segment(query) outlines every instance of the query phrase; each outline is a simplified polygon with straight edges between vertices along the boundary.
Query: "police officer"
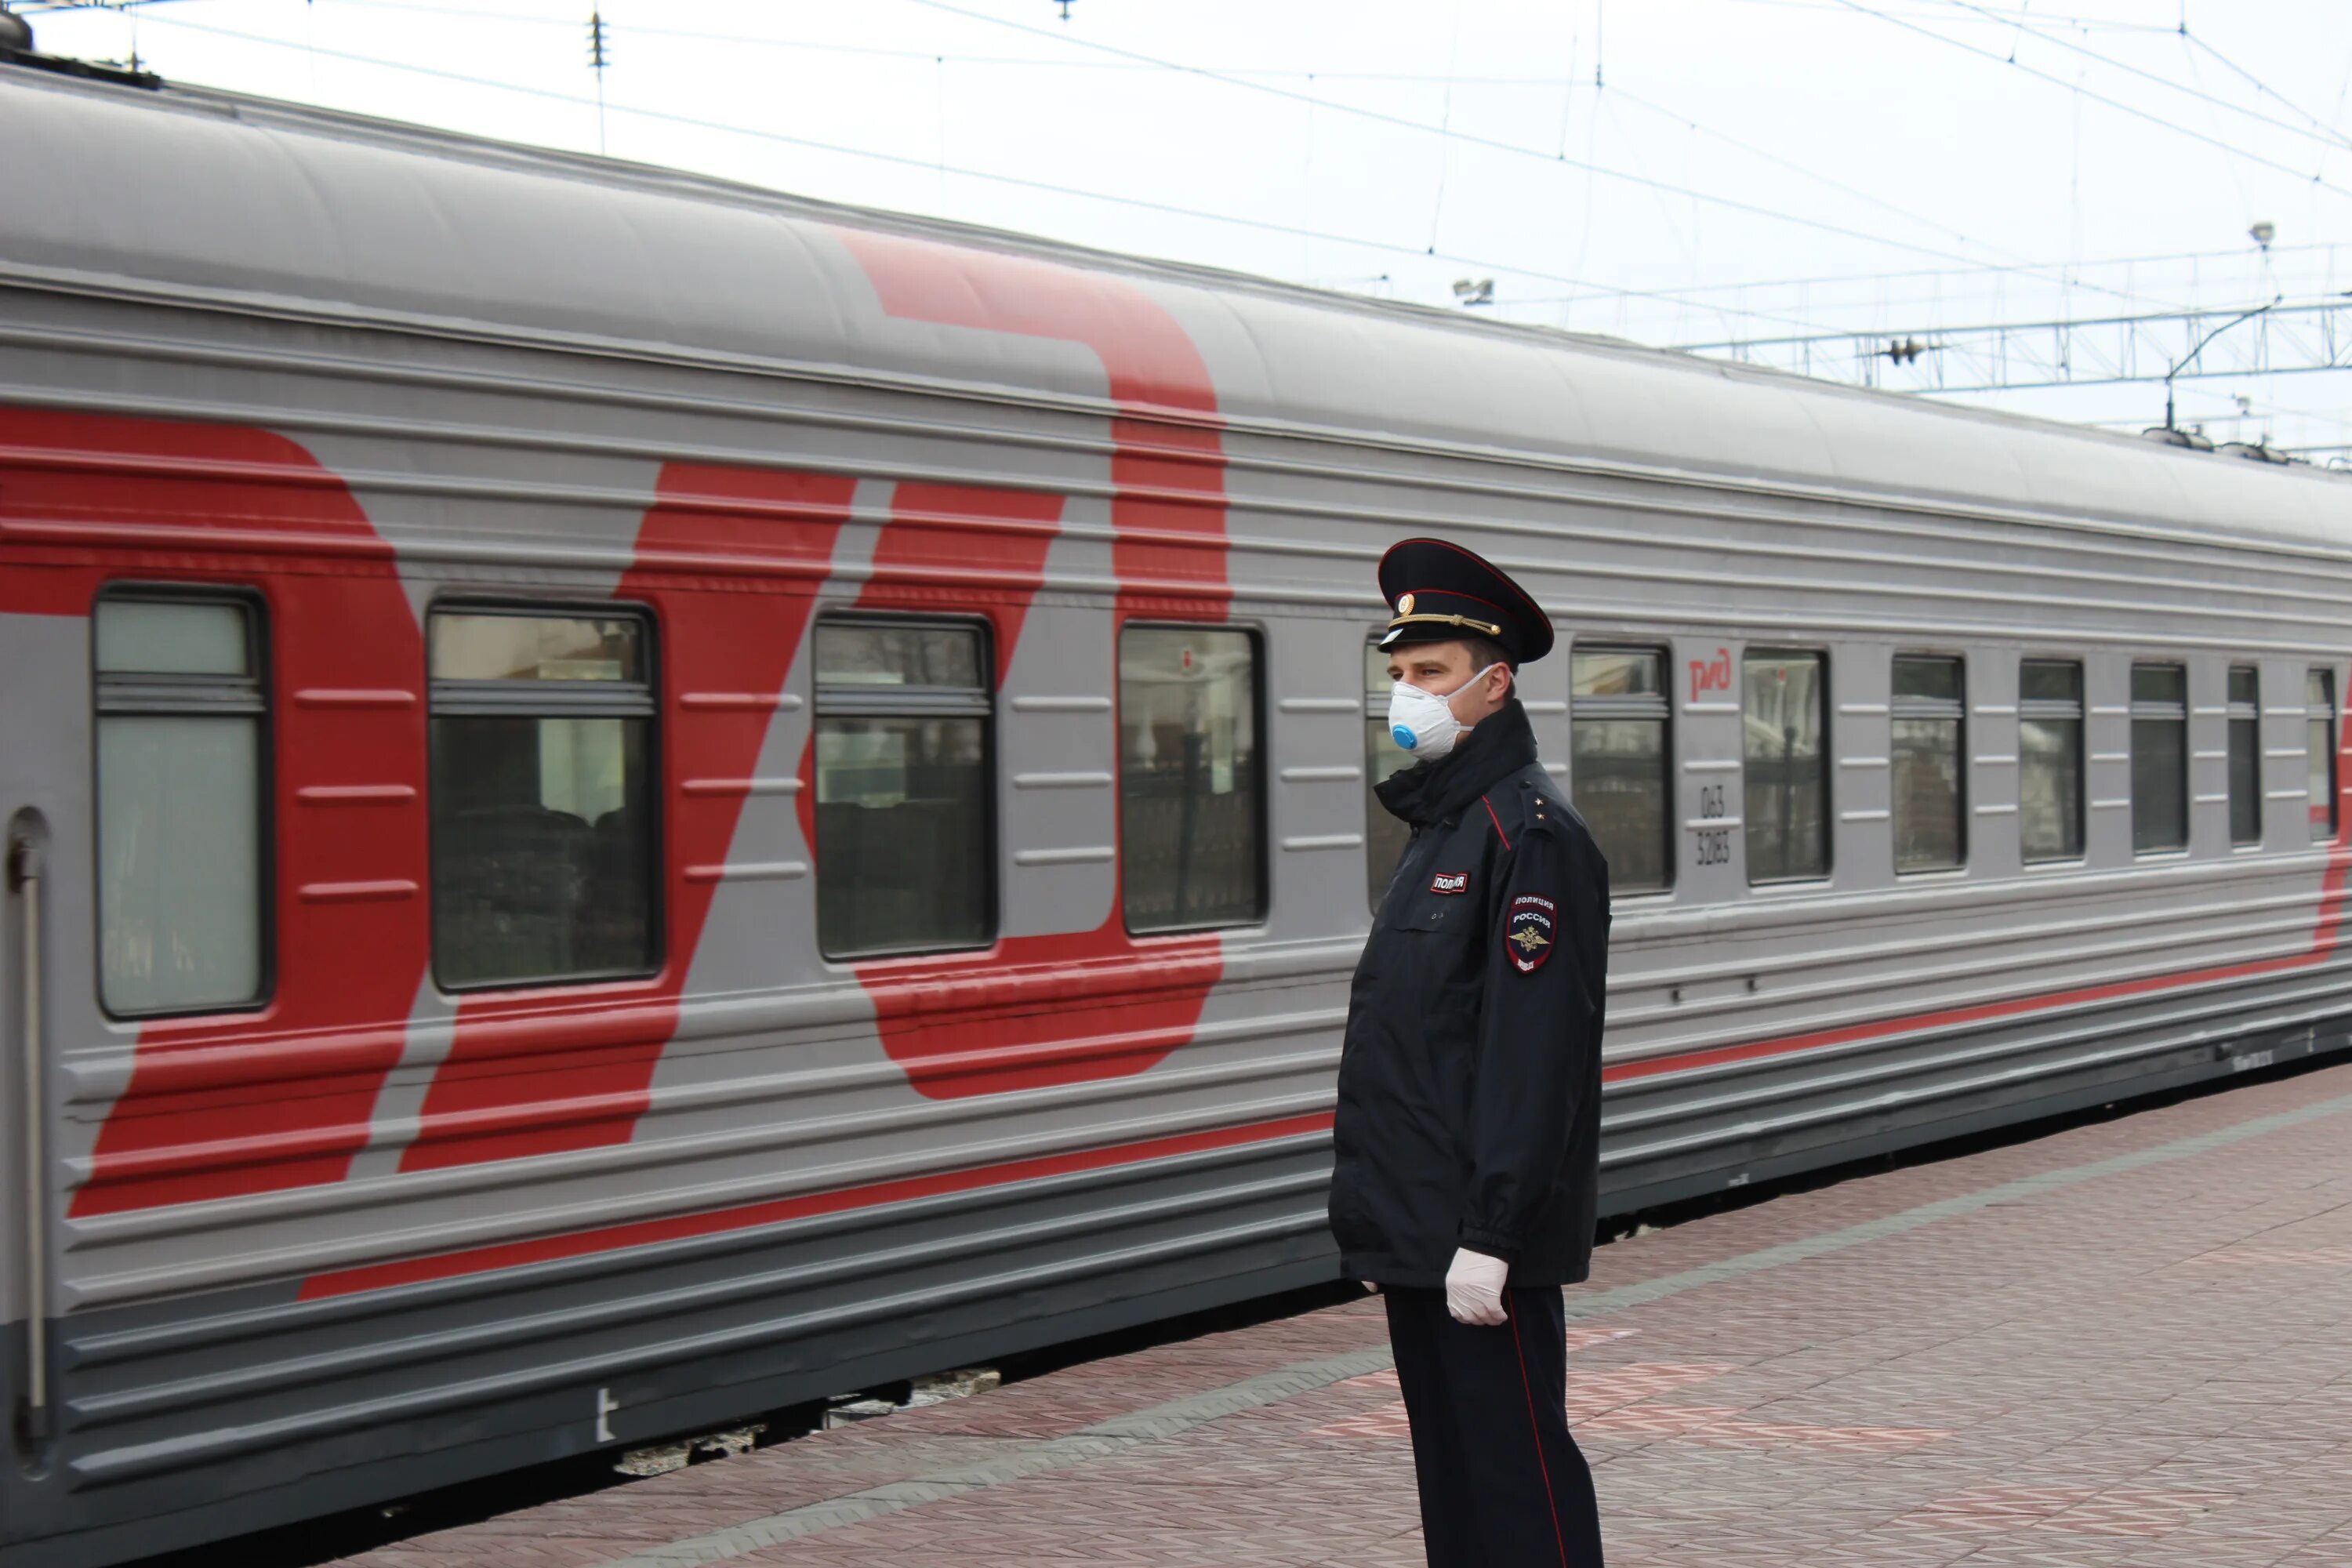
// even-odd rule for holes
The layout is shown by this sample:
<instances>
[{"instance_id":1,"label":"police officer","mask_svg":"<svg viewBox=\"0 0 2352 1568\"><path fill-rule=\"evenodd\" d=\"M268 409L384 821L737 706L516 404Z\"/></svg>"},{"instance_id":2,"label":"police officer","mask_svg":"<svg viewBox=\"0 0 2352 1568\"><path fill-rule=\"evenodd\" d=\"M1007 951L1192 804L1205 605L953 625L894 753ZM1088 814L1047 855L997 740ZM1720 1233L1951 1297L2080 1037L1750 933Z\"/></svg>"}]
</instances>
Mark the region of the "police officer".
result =
<instances>
[{"instance_id":1,"label":"police officer","mask_svg":"<svg viewBox=\"0 0 2352 1568\"><path fill-rule=\"evenodd\" d=\"M1602 1561L1592 1480L1565 1421L1563 1285L1586 1279L1594 1228L1608 899L1605 864L1588 829L1540 765L1515 671L1552 648L1550 619L1510 577L1475 553L1437 539L1397 543L1381 561L1378 581L1394 616L1379 645L1389 653L1393 739L1420 760L1377 786L1381 805L1412 826L1353 981L1339 1081L1330 1223L1348 1272L1381 1290L1412 1440L1427 1557L1432 1568L1596 1568Z\"/></svg>"}]
</instances>

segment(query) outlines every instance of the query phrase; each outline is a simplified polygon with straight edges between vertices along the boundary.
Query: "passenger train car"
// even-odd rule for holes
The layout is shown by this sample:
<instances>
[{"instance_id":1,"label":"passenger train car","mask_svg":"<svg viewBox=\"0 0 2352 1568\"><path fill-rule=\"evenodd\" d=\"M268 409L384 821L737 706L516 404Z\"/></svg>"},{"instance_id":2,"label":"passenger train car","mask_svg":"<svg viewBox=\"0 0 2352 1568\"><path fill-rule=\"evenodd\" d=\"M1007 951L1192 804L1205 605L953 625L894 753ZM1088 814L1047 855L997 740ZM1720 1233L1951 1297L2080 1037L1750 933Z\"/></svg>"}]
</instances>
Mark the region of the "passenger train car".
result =
<instances>
[{"instance_id":1,"label":"passenger train car","mask_svg":"<svg viewBox=\"0 0 2352 1568\"><path fill-rule=\"evenodd\" d=\"M1443 533L1504 563L1556 616L1562 651L1522 673L1542 751L1604 843L1615 886L1604 1201L1624 1211L2347 1043L2340 707L2352 643L2352 489L2340 479L1512 327L202 90L89 80L0 66L0 784L8 870L0 945L0 1394L14 1415L0 1475L0 1563L96 1564L1333 1278L1323 1197L1346 984L1398 840L1367 790L1390 767L1372 563L1399 536Z\"/></svg>"}]
</instances>

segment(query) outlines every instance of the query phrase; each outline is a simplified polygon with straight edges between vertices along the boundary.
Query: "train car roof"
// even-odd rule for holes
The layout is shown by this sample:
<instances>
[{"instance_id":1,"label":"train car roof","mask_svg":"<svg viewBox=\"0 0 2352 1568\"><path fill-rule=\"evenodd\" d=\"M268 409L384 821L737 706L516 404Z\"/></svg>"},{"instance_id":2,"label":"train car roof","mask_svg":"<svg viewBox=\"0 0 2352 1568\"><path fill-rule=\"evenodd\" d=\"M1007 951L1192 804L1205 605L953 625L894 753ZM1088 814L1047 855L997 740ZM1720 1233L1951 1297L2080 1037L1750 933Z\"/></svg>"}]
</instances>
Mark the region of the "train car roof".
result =
<instances>
[{"instance_id":1,"label":"train car roof","mask_svg":"<svg viewBox=\"0 0 2352 1568\"><path fill-rule=\"evenodd\" d=\"M1098 403L1113 389L1124 404L1185 401L1151 385L1106 389L1103 368L1082 355L1017 353L994 332L875 331L874 286L839 237L844 231L911 237L1131 279L1181 323L1213 372L1219 418L1235 431L1334 433L1436 454L1459 450L2039 520L2106 522L2340 555L2352 542L2352 487L2320 471L2182 450L2138 438L1671 353L1603 338L1300 288L1213 268L1151 261L961 225L818 202L705 176L508 143L194 87L143 88L0 65L0 144L11 148L10 200L0 204L0 278L593 348L903 374Z\"/></svg>"}]
</instances>

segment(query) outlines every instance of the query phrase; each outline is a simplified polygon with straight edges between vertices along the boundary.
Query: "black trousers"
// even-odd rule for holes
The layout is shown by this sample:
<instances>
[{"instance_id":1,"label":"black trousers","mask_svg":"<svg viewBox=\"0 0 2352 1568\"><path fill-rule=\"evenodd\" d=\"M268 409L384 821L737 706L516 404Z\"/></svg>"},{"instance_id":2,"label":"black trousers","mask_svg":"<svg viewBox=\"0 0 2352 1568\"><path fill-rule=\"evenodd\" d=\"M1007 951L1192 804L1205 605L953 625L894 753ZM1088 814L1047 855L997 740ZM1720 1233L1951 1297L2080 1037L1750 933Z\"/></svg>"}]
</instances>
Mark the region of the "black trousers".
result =
<instances>
[{"instance_id":1,"label":"black trousers","mask_svg":"<svg viewBox=\"0 0 2352 1568\"><path fill-rule=\"evenodd\" d=\"M1401 1387L1410 1421L1427 1558L1430 1568L1602 1568L1596 1497L1589 1468L1570 1435L1565 1416L1565 1342L1563 1302L1558 1288L1507 1289L1503 1295L1508 1320L1502 1327L1471 1327L1450 1317L1443 1289L1383 1286L1382 1289Z\"/></svg>"}]
</instances>

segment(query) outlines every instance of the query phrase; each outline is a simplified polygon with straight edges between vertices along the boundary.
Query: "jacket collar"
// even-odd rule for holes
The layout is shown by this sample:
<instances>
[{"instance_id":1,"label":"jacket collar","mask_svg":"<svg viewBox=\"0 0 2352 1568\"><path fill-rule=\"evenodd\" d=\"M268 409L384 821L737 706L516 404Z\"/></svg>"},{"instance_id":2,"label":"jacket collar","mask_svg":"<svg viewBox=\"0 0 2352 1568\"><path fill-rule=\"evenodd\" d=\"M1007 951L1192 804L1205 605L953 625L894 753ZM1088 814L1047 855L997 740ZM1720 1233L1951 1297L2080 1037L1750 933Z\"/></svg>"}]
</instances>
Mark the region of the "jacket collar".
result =
<instances>
[{"instance_id":1,"label":"jacket collar","mask_svg":"<svg viewBox=\"0 0 2352 1568\"><path fill-rule=\"evenodd\" d=\"M1416 826L1452 819L1501 781L1538 760L1532 727L1516 694L1501 709L1471 729L1449 755L1405 769L1375 785L1375 795L1391 814Z\"/></svg>"}]
</instances>

